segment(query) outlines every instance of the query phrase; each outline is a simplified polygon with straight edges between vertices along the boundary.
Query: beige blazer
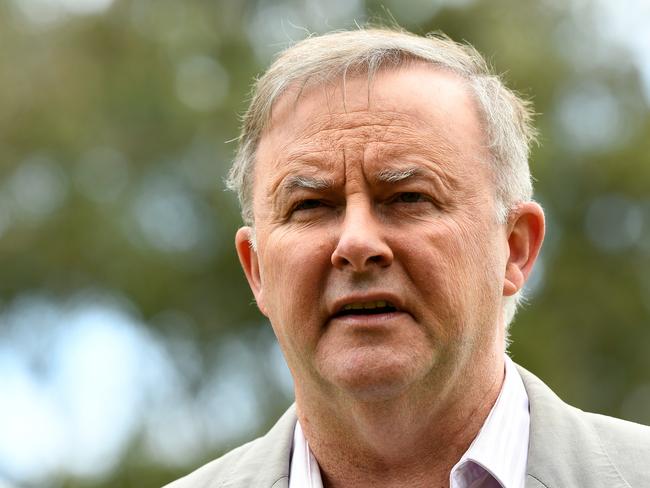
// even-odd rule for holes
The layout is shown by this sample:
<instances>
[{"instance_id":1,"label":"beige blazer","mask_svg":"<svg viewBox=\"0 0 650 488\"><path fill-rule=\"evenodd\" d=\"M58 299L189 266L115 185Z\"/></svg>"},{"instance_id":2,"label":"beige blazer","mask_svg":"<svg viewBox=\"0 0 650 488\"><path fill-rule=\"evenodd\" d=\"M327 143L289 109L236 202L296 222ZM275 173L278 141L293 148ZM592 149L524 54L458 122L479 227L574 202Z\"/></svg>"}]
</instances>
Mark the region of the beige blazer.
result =
<instances>
[{"instance_id":1,"label":"beige blazer","mask_svg":"<svg viewBox=\"0 0 650 488\"><path fill-rule=\"evenodd\" d=\"M581 411L562 402L543 382L523 368L518 367L529 397L531 421L526 488L650 488L650 427ZM266 435L242 446L207 464L190 474L166 486L167 488L287 488L291 447L296 419L293 405Z\"/></svg>"}]
</instances>

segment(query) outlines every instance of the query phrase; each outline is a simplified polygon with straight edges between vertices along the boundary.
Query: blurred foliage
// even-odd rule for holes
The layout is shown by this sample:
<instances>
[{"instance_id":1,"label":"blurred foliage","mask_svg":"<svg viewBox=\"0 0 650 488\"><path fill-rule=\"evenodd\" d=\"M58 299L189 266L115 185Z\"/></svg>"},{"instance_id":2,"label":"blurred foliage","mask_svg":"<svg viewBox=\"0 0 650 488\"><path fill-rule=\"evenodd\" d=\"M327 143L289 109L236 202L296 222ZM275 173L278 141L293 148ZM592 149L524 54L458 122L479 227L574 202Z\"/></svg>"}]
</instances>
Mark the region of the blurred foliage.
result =
<instances>
[{"instance_id":1,"label":"blurred foliage","mask_svg":"<svg viewBox=\"0 0 650 488\"><path fill-rule=\"evenodd\" d=\"M512 330L512 357L544 379L561 397L576 407L650 423L650 326L650 88L625 45L604 37L590 2L493 0L328 2L279 0L220 1L118 0L98 12L76 13L69 8L73 1L15 0L0 3L0 307L27 293L41 293L62 303L85 289L109 290L129 300L135 315L158 336L171 341L179 332L162 319L170 310L187 318L181 333L205 365L212 365L223 337L252 337L267 326L253 305L232 245L239 218L235 197L223 191L222 181L229 164L251 80L267 66L273 53L310 32L353 27L355 21L395 22L419 34L439 30L476 46L515 89L534 100L541 136L532 158L538 196L549 216L548 240L530 292L531 302L520 312ZM118 466L101 476L77 478L62 471L47 481L53 487L157 487L251 436L251 431L225 443L210 443L181 465L169 466L146 455L136 431ZM256 364L251 384L259 385L257 402L264 417L254 429L262 433L291 401L262 363ZM208 368L186 376L188 395L198 395L209 379Z\"/></svg>"}]
</instances>

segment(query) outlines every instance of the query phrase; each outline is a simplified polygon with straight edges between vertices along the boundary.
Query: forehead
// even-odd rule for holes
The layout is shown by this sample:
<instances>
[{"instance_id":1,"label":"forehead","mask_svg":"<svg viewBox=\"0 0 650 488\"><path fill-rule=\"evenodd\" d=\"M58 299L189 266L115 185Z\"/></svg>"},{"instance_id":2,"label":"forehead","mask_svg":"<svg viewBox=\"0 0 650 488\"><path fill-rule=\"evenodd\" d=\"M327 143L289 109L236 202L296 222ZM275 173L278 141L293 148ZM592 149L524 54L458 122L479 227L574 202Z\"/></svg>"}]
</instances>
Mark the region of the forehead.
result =
<instances>
[{"instance_id":1,"label":"forehead","mask_svg":"<svg viewBox=\"0 0 650 488\"><path fill-rule=\"evenodd\" d=\"M294 170L294 166L322 166L326 161L335 166L342 159L373 160L380 165L390 163L391 158L406 156L411 152L444 160L456 159L470 165L487 157L485 138L476 103L465 80L456 74L421 63L416 63L400 68L379 70L371 80L367 75L356 75L340 78L326 85L317 85L306 88L295 86L282 96L274 105L270 123L262 136L258 147L255 174L256 188L265 180L276 178Z\"/></svg>"}]
</instances>

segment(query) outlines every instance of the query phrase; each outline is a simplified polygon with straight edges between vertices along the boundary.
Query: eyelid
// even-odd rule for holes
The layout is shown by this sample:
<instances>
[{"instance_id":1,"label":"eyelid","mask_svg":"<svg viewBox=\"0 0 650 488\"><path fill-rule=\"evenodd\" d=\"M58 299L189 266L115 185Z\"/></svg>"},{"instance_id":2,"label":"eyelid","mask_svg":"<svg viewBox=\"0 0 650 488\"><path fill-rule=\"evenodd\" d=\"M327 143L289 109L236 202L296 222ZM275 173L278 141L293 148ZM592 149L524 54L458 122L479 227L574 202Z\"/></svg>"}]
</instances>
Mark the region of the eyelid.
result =
<instances>
[{"instance_id":1,"label":"eyelid","mask_svg":"<svg viewBox=\"0 0 650 488\"><path fill-rule=\"evenodd\" d=\"M403 191L395 192L389 199L385 201L385 204L391 205L395 205L405 210L410 207L414 208L422 208L422 206L430 206L438 209L442 209L446 206L443 202L429 191L419 191L414 190L410 191ZM418 200L410 201L401 200L401 197L406 194L418 195Z\"/></svg>"},{"instance_id":2,"label":"eyelid","mask_svg":"<svg viewBox=\"0 0 650 488\"><path fill-rule=\"evenodd\" d=\"M292 205L291 209L292 211L301 210L308 210L319 207L324 205L324 203L321 199L317 198L304 198L298 200ZM307 202L313 202L317 204L317 207L312 207L304 209L302 209L298 208Z\"/></svg>"},{"instance_id":3,"label":"eyelid","mask_svg":"<svg viewBox=\"0 0 650 488\"><path fill-rule=\"evenodd\" d=\"M434 197L430 195L430 192L414 189L410 190L406 189L408 190L403 190L397 191L392 194L388 200L390 201L394 201L398 200L405 195L417 195L423 201L435 201Z\"/></svg>"}]
</instances>

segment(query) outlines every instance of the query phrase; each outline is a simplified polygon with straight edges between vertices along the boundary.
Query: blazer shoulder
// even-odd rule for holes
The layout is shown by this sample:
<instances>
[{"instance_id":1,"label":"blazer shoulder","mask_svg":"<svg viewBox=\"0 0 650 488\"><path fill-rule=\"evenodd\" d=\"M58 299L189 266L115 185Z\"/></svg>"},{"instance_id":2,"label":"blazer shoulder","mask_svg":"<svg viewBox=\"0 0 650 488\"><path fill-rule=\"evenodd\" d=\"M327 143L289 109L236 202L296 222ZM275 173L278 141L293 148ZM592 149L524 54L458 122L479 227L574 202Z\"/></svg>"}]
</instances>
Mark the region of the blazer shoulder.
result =
<instances>
[{"instance_id":1,"label":"blazer shoulder","mask_svg":"<svg viewBox=\"0 0 650 488\"><path fill-rule=\"evenodd\" d=\"M162 488L220 488L230 481L232 473L237 471L238 466L245 464L251 450L255 450L256 443L260 443L261 437L240 446L215 459L183 477L167 485Z\"/></svg>"},{"instance_id":2,"label":"blazer shoulder","mask_svg":"<svg viewBox=\"0 0 650 488\"><path fill-rule=\"evenodd\" d=\"M647 468L647 464L650 459L650 427L616 418L593 413L584 413L587 420L591 423L601 440L603 449L623 478L633 487L650 485L650 472Z\"/></svg>"},{"instance_id":3,"label":"blazer shoulder","mask_svg":"<svg viewBox=\"0 0 650 488\"><path fill-rule=\"evenodd\" d=\"M650 427L598 414L585 412L563 402L540 379L519 366L519 371L527 391L531 418L527 473L528 479L527 486L553 487L576 486L611 488L650 487L650 472L647 468L647 461L650 457Z\"/></svg>"},{"instance_id":4,"label":"blazer shoulder","mask_svg":"<svg viewBox=\"0 0 650 488\"><path fill-rule=\"evenodd\" d=\"M296 421L295 406L292 406L266 435L249 442L204 465L186 476L167 485L163 488L245 488L252 487L279 488L288 486L288 476L293 434Z\"/></svg>"}]
</instances>

